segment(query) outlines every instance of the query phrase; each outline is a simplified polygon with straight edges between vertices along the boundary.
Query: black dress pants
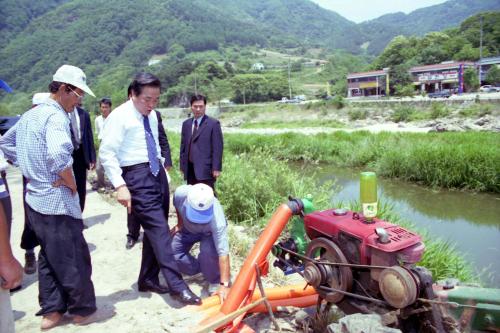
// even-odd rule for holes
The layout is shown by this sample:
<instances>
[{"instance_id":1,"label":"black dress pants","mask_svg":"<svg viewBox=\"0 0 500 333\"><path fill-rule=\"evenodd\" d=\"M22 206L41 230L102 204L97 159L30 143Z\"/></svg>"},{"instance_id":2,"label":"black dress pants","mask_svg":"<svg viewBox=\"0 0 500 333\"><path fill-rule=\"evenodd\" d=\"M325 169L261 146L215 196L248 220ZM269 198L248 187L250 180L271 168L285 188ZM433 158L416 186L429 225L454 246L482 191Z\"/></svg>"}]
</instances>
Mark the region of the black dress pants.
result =
<instances>
[{"instance_id":1,"label":"black dress pants","mask_svg":"<svg viewBox=\"0 0 500 333\"><path fill-rule=\"evenodd\" d=\"M87 167L82 146L80 144L80 148L79 148L73 152L73 170L79 198L82 213L84 211L86 196Z\"/></svg>"},{"instance_id":2,"label":"black dress pants","mask_svg":"<svg viewBox=\"0 0 500 333\"><path fill-rule=\"evenodd\" d=\"M41 309L36 315L42 315L54 312L64 313L67 311L73 315L87 316L96 311L96 301L94 288L91 278L92 271L90 254L87 243L83 235L83 221L67 215L45 215L37 212L27 205L28 211L29 224L34 231L41 247L38 262L39 298Z\"/></svg>"},{"instance_id":3,"label":"black dress pants","mask_svg":"<svg viewBox=\"0 0 500 333\"><path fill-rule=\"evenodd\" d=\"M25 250L31 250L35 248L35 247L39 245L36 235L33 230L32 230L28 221L28 206L25 201L27 189L26 190L27 183L27 179L23 175L23 196L24 218L24 225L23 232L21 238L21 242L20 247Z\"/></svg>"},{"instance_id":4,"label":"black dress pants","mask_svg":"<svg viewBox=\"0 0 500 333\"><path fill-rule=\"evenodd\" d=\"M144 230L141 267L137 285L143 285L149 283L159 283L158 274L161 271L167 283L172 291L177 292L185 290L187 286L179 272L178 267L174 259L172 251L170 247L171 237L167 221L168 205L166 207L164 202L168 201L169 193L168 183L164 169L160 168L159 174L156 177L152 174L148 163L145 163L137 165L123 168L123 177L130 192L132 197L132 215L139 223Z\"/></svg>"},{"instance_id":5,"label":"black dress pants","mask_svg":"<svg viewBox=\"0 0 500 333\"><path fill-rule=\"evenodd\" d=\"M207 185L211 187L214 192L214 196L215 194L215 183L216 179L215 178L205 179L201 180L196 178L194 168L194 166L192 162L188 162L188 166L187 183L189 185L194 185L200 183L206 184Z\"/></svg>"}]
</instances>

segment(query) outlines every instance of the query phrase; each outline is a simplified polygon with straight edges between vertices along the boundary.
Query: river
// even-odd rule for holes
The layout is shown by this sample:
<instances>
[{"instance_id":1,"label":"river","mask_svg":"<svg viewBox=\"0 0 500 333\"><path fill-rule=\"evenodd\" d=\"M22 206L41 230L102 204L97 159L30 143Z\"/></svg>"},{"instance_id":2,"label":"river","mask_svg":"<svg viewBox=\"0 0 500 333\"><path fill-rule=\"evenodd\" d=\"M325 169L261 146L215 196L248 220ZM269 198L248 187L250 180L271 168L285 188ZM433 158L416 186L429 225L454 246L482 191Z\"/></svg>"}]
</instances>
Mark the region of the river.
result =
<instances>
[{"instance_id":1,"label":"river","mask_svg":"<svg viewBox=\"0 0 500 333\"><path fill-rule=\"evenodd\" d=\"M481 274L482 280L487 286L500 288L500 195L494 194L432 189L407 182L378 178L378 193L379 199L392 204L397 213L404 219L409 221L420 228L424 228L437 237L454 243L457 249L464 254L478 272L486 272ZM325 165L318 167L306 167L311 171L315 171L320 182L328 180L335 180L337 185L341 187L340 191L332 198L332 202L337 203L343 201L359 200L359 172Z\"/></svg>"}]
</instances>

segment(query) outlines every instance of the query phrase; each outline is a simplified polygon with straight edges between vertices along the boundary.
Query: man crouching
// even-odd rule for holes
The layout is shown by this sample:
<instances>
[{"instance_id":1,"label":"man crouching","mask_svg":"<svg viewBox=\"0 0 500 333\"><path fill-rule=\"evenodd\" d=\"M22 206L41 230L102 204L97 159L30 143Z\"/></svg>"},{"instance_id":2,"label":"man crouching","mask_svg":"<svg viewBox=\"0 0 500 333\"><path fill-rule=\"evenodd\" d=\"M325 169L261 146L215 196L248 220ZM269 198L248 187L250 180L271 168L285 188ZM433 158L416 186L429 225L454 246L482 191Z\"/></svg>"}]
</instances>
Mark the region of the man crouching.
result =
<instances>
[{"instance_id":1,"label":"man crouching","mask_svg":"<svg viewBox=\"0 0 500 333\"><path fill-rule=\"evenodd\" d=\"M173 202L178 216L178 225L173 229L172 250L174 257L181 272L188 275L194 275L201 272L209 285L209 293L216 294L223 299L227 296L230 280L229 244L227 230L227 224L221 204L214 196L213 189L204 184L200 183L195 185L182 185L175 190ZM200 251L198 258L194 258L189 252L196 242L200 242Z\"/></svg>"}]
</instances>

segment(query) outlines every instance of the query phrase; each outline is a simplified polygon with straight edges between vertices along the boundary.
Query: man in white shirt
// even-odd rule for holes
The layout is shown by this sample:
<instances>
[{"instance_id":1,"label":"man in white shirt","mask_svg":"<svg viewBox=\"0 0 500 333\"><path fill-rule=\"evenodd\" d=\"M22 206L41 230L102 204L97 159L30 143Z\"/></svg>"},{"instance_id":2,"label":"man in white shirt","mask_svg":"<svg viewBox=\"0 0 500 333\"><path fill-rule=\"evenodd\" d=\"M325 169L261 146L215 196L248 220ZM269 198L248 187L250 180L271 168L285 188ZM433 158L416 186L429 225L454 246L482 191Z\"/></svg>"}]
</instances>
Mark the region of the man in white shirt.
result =
<instances>
[{"instance_id":1,"label":"man in white shirt","mask_svg":"<svg viewBox=\"0 0 500 333\"><path fill-rule=\"evenodd\" d=\"M150 73L138 73L131 84L132 95L129 100L114 110L108 117L102 136L102 141L99 154L107 175L117 192L117 199L119 203L126 207L144 229L141 269L138 280L138 291L150 291L158 293L169 293L185 304L201 304L201 299L192 292L182 278L169 245L171 237L167 221L168 215L169 188L164 166L164 159L161 155L158 137L158 118L153 111L159 101L161 90L161 83L159 79ZM161 270L168 285L168 288L159 284L158 274Z\"/></svg>"},{"instance_id":2,"label":"man in white shirt","mask_svg":"<svg viewBox=\"0 0 500 333\"><path fill-rule=\"evenodd\" d=\"M112 102L110 98L105 97L100 100L99 105L101 113L95 120L95 126L96 132L99 142L102 140L102 134L104 126L105 121L111 112ZM97 188L105 187L105 180L104 169L100 163L100 159L98 156L96 165L97 183Z\"/></svg>"}]
</instances>

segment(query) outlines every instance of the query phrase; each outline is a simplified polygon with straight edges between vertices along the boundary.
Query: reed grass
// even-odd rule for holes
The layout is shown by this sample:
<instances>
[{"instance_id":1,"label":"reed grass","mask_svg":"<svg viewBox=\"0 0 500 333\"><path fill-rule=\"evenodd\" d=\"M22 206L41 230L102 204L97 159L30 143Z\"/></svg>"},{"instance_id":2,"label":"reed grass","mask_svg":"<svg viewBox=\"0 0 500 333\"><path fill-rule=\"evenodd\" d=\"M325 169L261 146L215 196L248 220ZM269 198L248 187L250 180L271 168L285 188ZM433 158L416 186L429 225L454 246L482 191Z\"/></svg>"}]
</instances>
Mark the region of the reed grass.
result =
<instances>
[{"instance_id":1,"label":"reed grass","mask_svg":"<svg viewBox=\"0 0 500 333\"><path fill-rule=\"evenodd\" d=\"M247 153L263 148L268 149L275 159L299 161L328 162L340 167L368 167L381 176L420 183L424 185L500 193L500 133L484 132L449 133L385 133L374 134L363 131L348 133L341 131L329 134L305 135L291 133L269 136L251 134L245 135L226 135L226 148L236 154Z\"/></svg>"}]
</instances>

